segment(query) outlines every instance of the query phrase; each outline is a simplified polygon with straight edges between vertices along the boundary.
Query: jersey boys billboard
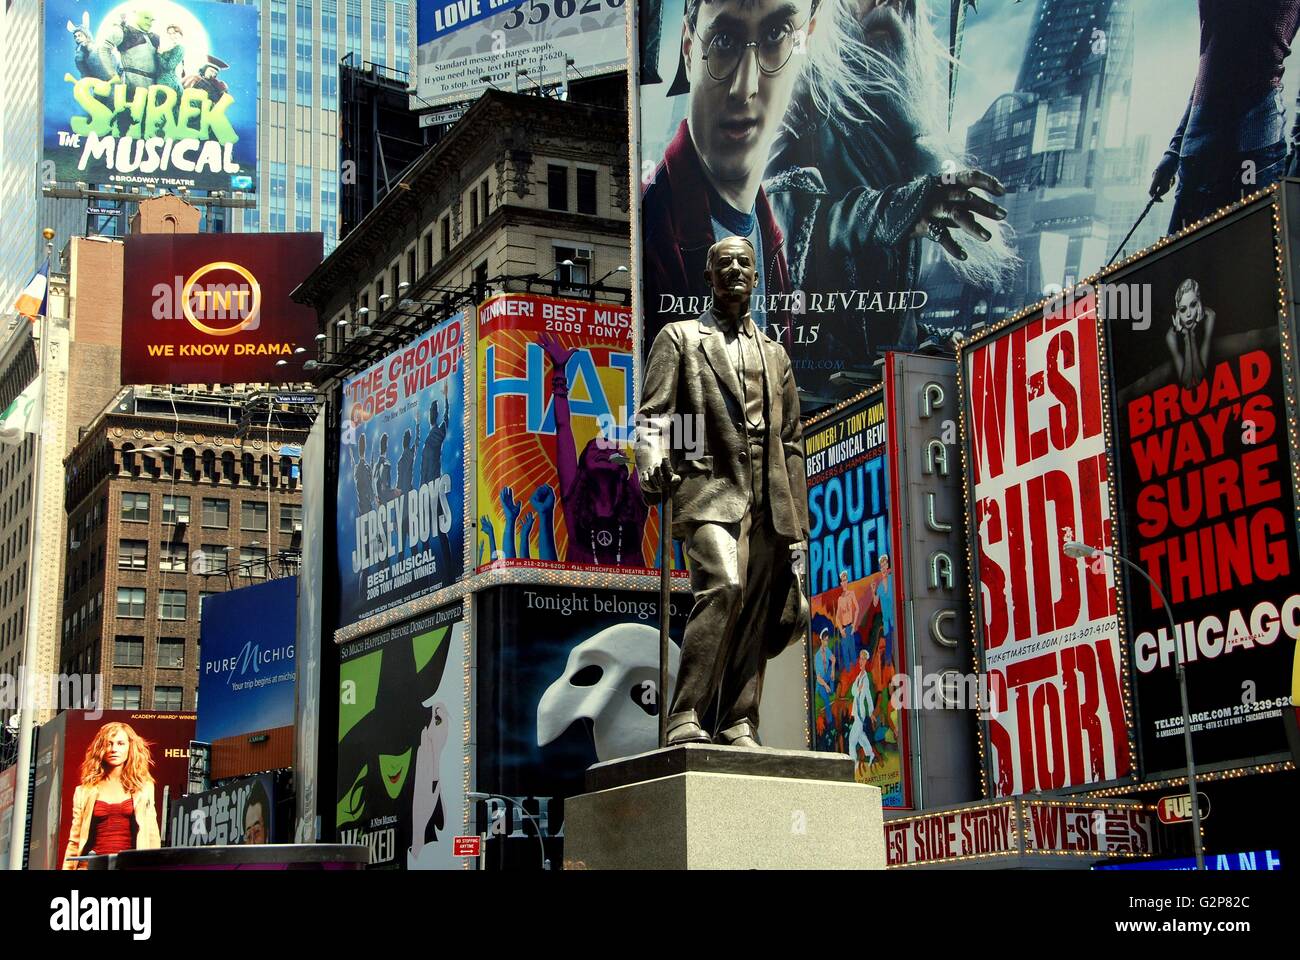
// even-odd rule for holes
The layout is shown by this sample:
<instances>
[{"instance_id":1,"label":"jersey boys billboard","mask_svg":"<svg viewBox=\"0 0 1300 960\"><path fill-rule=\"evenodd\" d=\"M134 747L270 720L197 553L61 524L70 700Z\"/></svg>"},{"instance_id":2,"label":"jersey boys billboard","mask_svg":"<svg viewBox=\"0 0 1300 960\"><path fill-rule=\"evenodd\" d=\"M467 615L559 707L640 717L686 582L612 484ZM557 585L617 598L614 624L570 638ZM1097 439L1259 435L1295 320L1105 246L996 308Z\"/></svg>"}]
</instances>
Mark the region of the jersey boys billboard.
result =
<instances>
[{"instance_id":1,"label":"jersey boys billboard","mask_svg":"<svg viewBox=\"0 0 1300 960\"><path fill-rule=\"evenodd\" d=\"M344 383L337 513L340 625L344 626L454 583L463 573L464 393L465 316L459 313Z\"/></svg>"},{"instance_id":2,"label":"jersey boys billboard","mask_svg":"<svg viewBox=\"0 0 1300 960\"><path fill-rule=\"evenodd\" d=\"M805 440L810 525L808 560L814 674L814 744L817 749L848 754L854 758L857 781L880 787L885 807L907 806L906 719L893 698L895 675L905 672L899 626L892 511L885 395L879 388L874 394L806 427Z\"/></svg>"},{"instance_id":3,"label":"jersey boys billboard","mask_svg":"<svg viewBox=\"0 0 1300 960\"><path fill-rule=\"evenodd\" d=\"M1161 585L1172 607L1179 637L1171 637L1168 617L1158 596L1137 574L1128 575L1126 619L1134 644L1134 673L1145 776L1185 769L1182 711L1175 670L1180 648L1184 659L1197 767L1287 754L1287 744L1281 716L1288 699L1292 656L1300 629L1300 583L1277 299L1273 204L1262 204L1250 213L1205 231L1111 280L1122 286L1149 285L1154 310L1150 323L1106 323L1114 390L1118 498L1124 553Z\"/></svg>"},{"instance_id":4,"label":"jersey boys billboard","mask_svg":"<svg viewBox=\"0 0 1300 960\"><path fill-rule=\"evenodd\" d=\"M295 350L310 348L317 329L315 310L290 300L290 293L322 259L323 237L318 233L216 234L137 234L126 238L124 251L121 374L125 384L244 383L300 382L304 375Z\"/></svg>"},{"instance_id":5,"label":"jersey boys billboard","mask_svg":"<svg viewBox=\"0 0 1300 960\"><path fill-rule=\"evenodd\" d=\"M175 192L176 188L253 192L256 179L259 23L257 7L195 0L50 0L46 3L45 53L44 158L54 169L45 179L101 185L142 186Z\"/></svg>"},{"instance_id":6,"label":"jersey boys billboard","mask_svg":"<svg viewBox=\"0 0 1300 960\"><path fill-rule=\"evenodd\" d=\"M1096 320L1092 299L1070 301L1013 324L963 349L965 442L967 446L969 541L975 548L970 579L982 670L989 676L986 772L989 794L999 797L1106 782L1129 775L1131 767L1124 702L1122 652L1111 564L1068 559L1062 551L1063 542L1076 539L1107 548L1112 544Z\"/></svg>"}]
</instances>

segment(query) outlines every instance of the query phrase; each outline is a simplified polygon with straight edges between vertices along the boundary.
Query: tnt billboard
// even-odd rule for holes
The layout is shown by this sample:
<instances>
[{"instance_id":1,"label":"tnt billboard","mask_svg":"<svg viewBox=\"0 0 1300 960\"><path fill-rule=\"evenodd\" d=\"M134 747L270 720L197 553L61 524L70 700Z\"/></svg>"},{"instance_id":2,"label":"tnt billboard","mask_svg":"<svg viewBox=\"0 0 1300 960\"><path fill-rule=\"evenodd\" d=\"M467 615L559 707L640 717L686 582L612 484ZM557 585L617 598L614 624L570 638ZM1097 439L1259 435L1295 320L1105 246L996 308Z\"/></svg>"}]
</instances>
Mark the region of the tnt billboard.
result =
<instances>
[{"instance_id":1,"label":"tnt billboard","mask_svg":"<svg viewBox=\"0 0 1300 960\"><path fill-rule=\"evenodd\" d=\"M291 301L289 294L323 258L323 236L319 233L252 234L202 234L186 235L136 235L125 240L121 378L127 384L286 382L302 379L300 366L277 366L277 360L294 357L296 349L313 343L317 321L312 309Z\"/></svg>"}]
</instances>

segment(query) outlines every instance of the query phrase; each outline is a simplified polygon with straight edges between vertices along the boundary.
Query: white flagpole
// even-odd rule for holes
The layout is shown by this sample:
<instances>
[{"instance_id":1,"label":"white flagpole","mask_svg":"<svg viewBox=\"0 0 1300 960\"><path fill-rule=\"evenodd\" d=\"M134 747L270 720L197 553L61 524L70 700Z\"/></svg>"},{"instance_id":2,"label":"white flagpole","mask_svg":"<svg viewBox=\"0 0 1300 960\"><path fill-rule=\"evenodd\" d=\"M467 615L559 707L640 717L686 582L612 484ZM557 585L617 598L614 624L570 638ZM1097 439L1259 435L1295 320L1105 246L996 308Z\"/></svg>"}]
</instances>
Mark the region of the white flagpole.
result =
<instances>
[{"instance_id":1,"label":"white flagpole","mask_svg":"<svg viewBox=\"0 0 1300 960\"><path fill-rule=\"evenodd\" d=\"M41 516L42 472L44 468L43 444L43 425L47 420L47 397L49 378L49 361L52 324L49 317L50 289L49 273L54 233L49 227L42 230L46 241L47 268L46 309L41 319L40 401L41 433L35 434L34 453L33 514L26 614L26 623L21 674L23 682L18 685L19 732L16 782L9 856L9 870L21 870L28 839L27 828L28 798L33 730L33 711L27 689L33 668L38 642L40 599L41 592L49 587L39 577L41 557ZM55 868L61 867L62 851L55 850Z\"/></svg>"}]
</instances>

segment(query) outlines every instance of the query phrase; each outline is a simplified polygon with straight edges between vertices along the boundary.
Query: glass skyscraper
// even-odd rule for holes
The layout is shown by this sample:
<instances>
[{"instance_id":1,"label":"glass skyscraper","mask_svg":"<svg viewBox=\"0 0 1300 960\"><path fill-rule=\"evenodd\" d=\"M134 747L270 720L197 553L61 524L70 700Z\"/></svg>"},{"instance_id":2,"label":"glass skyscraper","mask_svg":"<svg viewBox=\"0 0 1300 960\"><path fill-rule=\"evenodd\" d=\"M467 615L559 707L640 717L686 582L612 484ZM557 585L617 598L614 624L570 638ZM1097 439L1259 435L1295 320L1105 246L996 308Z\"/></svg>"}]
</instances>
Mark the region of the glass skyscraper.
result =
<instances>
[{"instance_id":1,"label":"glass skyscraper","mask_svg":"<svg viewBox=\"0 0 1300 960\"><path fill-rule=\"evenodd\" d=\"M356 65L367 62L409 74L413 60L413 0L236 0L259 9L261 45L256 52L259 73L257 207L245 209L206 208L202 229L217 231L321 231L327 252L337 243L339 217L338 62L350 52ZM87 204L83 201L42 197L41 140L43 57L42 0L5 0L0 17L0 49L6 53L0 67L0 259L0 317L11 319L13 301L43 256L42 226L56 228L55 253L63 249L69 236L87 233ZM132 208L116 217L99 218L89 232L124 233Z\"/></svg>"}]
</instances>

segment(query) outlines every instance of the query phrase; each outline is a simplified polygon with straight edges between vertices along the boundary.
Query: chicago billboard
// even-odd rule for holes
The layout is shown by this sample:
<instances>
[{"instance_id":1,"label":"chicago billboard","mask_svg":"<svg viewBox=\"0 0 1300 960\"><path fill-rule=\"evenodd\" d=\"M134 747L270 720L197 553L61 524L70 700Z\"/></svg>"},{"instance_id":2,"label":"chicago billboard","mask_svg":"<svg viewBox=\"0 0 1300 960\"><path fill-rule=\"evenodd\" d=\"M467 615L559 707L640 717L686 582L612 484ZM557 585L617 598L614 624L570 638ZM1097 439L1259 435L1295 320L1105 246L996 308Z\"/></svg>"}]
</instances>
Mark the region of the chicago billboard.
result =
<instances>
[{"instance_id":1,"label":"chicago billboard","mask_svg":"<svg viewBox=\"0 0 1300 960\"><path fill-rule=\"evenodd\" d=\"M292 725L294 721L297 577L286 577L206 597L204 601L201 632L196 739L215 745L218 740Z\"/></svg>"},{"instance_id":2,"label":"chicago billboard","mask_svg":"<svg viewBox=\"0 0 1300 960\"><path fill-rule=\"evenodd\" d=\"M464 470L465 392L464 367L466 319L458 313L344 383L337 499L337 561L340 581L339 626L344 626L452 584L462 575L464 567Z\"/></svg>"},{"instance_id":3,"label":"chicago billboard","mask_svg":"<svg viewBox=\"0 0 1300 960\"><path fill-rule=\"evenodd\" d=\"M320 233L252 234L135 234L125 240L121 372L125 384L230 383L276 383L301 381L303 375L294 350L313 347L317 319L313 309L291 301L289 294L322 259L323 239ZM279 359L290 361L284 366L276 366Z\"/></svg>"},{"instance_id":4,"label":"chicago billboard","mask_svg":"<svg viewBox=\"0 0 1300 960\"><path fill-rule=\"evenodd\" d=\"M254 192L256 183L259 24L257 7L195 0L50 0L45 5L44 158L48 166L45 179L99 186L144 187L146 191L187 189Z\"/></svg>"},{"instance_id":5,"label":"chicago billboard","mask_svg":"<svg viewBox=\"0 0 1300 960\"><path fill-rule=\"evenodd\" d=\"M879 786L885 808L905 808L911 791L907 760L907 720L892 697L895 676L906 672L899 630L899 595L896 568L892 473L888 454L889 428L884 391L876 387L866 396L806 425L804 435L809 508L808 566L814 674L814 733L816 748L853 756L857 781Z\"/></svg>"},{"instance_id":6,"label":"chicago billboard","mask_svg":"<svg viewBox=\"0 0 1300 960\"><path fill-rule=\"evenodd\" d=\"M625 32L626 0L421 0L417 13L417 46L416 97L422 107L476 99L488 87L524 90L568 81L570 68L581 78L622 69L628 60Z\"/></svg>"},{"instance_id":7,"label":"chicago billboard","mask_svg":"<svg viewBox=\"0 0 1300 960\"><path fill-rule=\"evenodd\" d=\"M963 437L967 475L967 512L972 612L979 661L986 685L985 791L997 797L1102 783L1128 776L1132 770L1125 703L1123 646L1116 614L1115 581L1110 564L1069 559L1062 553L1063 542L1076 539L1107 549L1113 544L1102 406L1095 298L1091 296L1052 303L965 345L959 356L963 387Z\"/></svg>"},{"instance_id":8,"label":"chicago billboard","mask_svg":"<svg viewBox=\"0 0 1300 960\"><path fill-rule=\"evenodd\" d=\"M648 344L666 321L697 315L709 296L702 277L704 251L722 234L749 235L762 258L754 317L786 345L808 403L844 399L860 387L836 372L876 377L874 363L886 349L909 349L931 336L998 322L1050 292L1099 271L1119 249L1132 254L1182 226L1275 181L1286 169L1287 139L1299 77L1287 58L1300 16L1286 1L1193 4L1184 0L911 0L895 3L664 0L642 5L637 84L641 202L637 260Z\"/></svg>"},{"instance_id":9,"label":"chicago billboard","mask_svg":"<svg viewBox=\"0 0 1300 960\"><path fill-rule=\"evenodd\" d=\"M371 868L406 869L458 869L465 861L453 855L453 837L467 833L465 782L469 748L467 626L459 603L340 646L336 842L368 846Z\"/></svg>"},{"instance_id":10,"label":"chicago billboard","mask_svg":"<svg viewBox=\"0 0 1300 960\"><path fill-rule=\"evenodd\" d=\"M1176 665L1184 659L1197 767L1289 756L1282 711L1290 708L1291 667L1300 625L1300 595L1291 457L1286 432L1288 413L1278 308L1278 265L1272 202L1222 222L1107 279L1119 287L1148 289L1153 315L1138 322L1110 318L1105 324L1112 388L1116 486L1122 552L1160 585L1171 606L1178 633L1174 637L1162 599L1139 575L1126 570L1125 620L1134 644L1133 662L1143 773L1148 778L1185 769L1184 729Z\"/></svg>"},{"instance_id":11,"label":"chicago billboard","mask_svg":"<svg viewBox=\"0 0 1300 960\"><path fill-rule=\"evenodd\" d=\"M526 294L501 294L480 305L477 342L478 420L477 424L479 540L476 549L476 569L523 567L573 568L633 573L657 564L658 517L644 502L637 471L619 459L633 456L628 440L633 414L633 321L629 307Z\"/></svg>"}]
</instances>

